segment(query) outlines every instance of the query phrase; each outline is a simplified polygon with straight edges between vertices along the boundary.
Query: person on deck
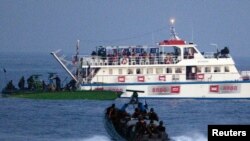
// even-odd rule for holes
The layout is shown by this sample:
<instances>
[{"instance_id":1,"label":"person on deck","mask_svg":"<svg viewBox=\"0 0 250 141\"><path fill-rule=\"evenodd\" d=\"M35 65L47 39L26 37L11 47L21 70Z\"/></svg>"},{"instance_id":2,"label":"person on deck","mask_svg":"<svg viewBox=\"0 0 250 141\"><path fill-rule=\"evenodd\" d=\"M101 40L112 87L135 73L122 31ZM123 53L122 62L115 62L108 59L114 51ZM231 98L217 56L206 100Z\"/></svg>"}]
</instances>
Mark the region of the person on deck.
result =
<instances>
[{"instance_id":1,"label":"person on deck","mask_svg":"<svg viewBox=\"0 0 250 141\"><path fill-rule=\"evenodd\" d=\"M18 84L18 86L20 90L24 90L25 82L24 76L22 76Z\"/></svg>"},{"instance_id":2,"label":"person on deck","mask_svg":"<svg viewBox=\"0 0 250 141\"><path fill-rule=\"evenodd\" d=\"M150 122L147 127L149 132L149 137L152 137L152 134L157 133L157 128L156 123L155 125L153 120L150 120Z\"/></svg>"},{"instance_id":3,"label":"person on deck","mask_svg":"<svg viewBox=\"0 0 250 141\"><path fill-rule=\"evenodd\" d=\"M144 105L140 102L138 104L139 111L140 109L141 114L146 115L147 113L147 111Z\"/></svg>"},{"instance_id":4,"label":"person on deck","mask_svg":"<svg viewBox=\"0 0 250 141\"><path fill-rule=\"evenodd\" d=\"M5 89L9 91L11 91L16 90L15 85L14 87L13 82L14 81L10 80L7 85Z\"/></svg>"},{"instance_id":5,"label":"person on deck","mask_svg":"<svg viewBox=\"0 0 250 141\"><path fill-rule=\"evenodd\" d=\"M126 105L125 103L119 111L120 111L120 118L126 122L130 119L131 116L130 115L126 110L126 108L130 105L126 103Z\"/></svg>"},{"instance_id":6,"label":"person on deck","mask_svg":"<svg viewBox=\"0 0 250 141\"><path fill-rule=\"evenodd\" d=\"M137 135L137 139L141 139L139 138L148 133L147 125L143 118L141 116L140 118L139 116L138 121L136 124L135 130L137 134L136 137Z\"/></svg>"},{"instance_id":7,"label":"person on deck","mask_svg":"<svg viewBox=\"0 0 250 141\"><path fill-rule=\"evenodd\" d=\"M31 76L27 79L28 87L29 90L34 89L34 81L33 76Z\"/></svg>"},{"instance_id":8,"label":"person on deck","mask_svg":"<svg viewBox=\"0 0 250 141\"><path fill-rule=\"evenodd\" d=\"M43 91L46 91L47 90L47 86L44 80L42 82L42 87Z\"/></svg>"},{"instance_id":9,"label":"person on deck","mask_svg":"<svg viewBox=\"0 0 250 141\"><path fill-rule=\"evenodd\" d=\"M71 90L75 91L77 89L76 86L76 82L73 78L69 83L66 84L65 89L71 91Z\"/></svg>"},{"instance_id":10,"label":"person on deck","mask_svg":"<svg viewBox=\"0 0 250 141\"><path fill-rule=\"evenodd\" d=\"M133 115L132 113L132 118L139 118L141 116L141 112L140 112L139 108L135 108Z\"/></svg>"},{"instance_id":11,"label":"person on deck","mask_svg":"<svg viewBox=\"0 0 250 141\"><path fill-rule=\"evenodd\" d=\"M129 103L132 104L137 104L138 102L138 96L137 92L133 92L131 99Z\"/></svg>"},{"instance_id":12,"label":"person on deck","mask_svg":"<svg viewBox=\"0 0 250 141\"><path fill-rule=\"evenodd\" d=\"M163 121L160 121L158 127L157 128L159 132L165 132L165 127L163 125Z\"/></svg>"},{"instance_id":13,"label":"person on deck","mask_svg":"<svg viewBox=\"0 0 250 141\"><path fill-rule=\"evenodd\" d=\"M155 113L153 108L151 108L149 113L148 114L149 120L154 120L158 121L159 119L157 114Z\"/></svg>"},{"instance_id":14,"label":"person on deck","mask_svg":"<svg viewBox=\"0 0 250 141\"><path fill-rule=\"evenodd\" d=\"M56 82L56 90L59 91L61 90L61 81L59 77L57 76L54 78Z\"/></svg>"},{"instance_id":15,"label":"person on deck","mask_svg":"<svg viewBox=\"0 0 250 141\"><path fill-rule=\"evenodd\" d=\"M163 134L161 133L166 133L166 139L167 137L168 139L168 134L166 132L166 129L163 125L163 121L160 121L158 126L157 127L158 137L162 137Z\"/></svg>"},{"instance_id":16,"label":"person on deck","mask_svg":"<svg viewBox=\"0 0 250 141\"><path fill-rule=\"evenodd\" d=\"M107 114L109 118L112 118L114 116L116 108L115 104L112 104L111 106L107 108L106 114Z\"/></svg>"}]
</instances>

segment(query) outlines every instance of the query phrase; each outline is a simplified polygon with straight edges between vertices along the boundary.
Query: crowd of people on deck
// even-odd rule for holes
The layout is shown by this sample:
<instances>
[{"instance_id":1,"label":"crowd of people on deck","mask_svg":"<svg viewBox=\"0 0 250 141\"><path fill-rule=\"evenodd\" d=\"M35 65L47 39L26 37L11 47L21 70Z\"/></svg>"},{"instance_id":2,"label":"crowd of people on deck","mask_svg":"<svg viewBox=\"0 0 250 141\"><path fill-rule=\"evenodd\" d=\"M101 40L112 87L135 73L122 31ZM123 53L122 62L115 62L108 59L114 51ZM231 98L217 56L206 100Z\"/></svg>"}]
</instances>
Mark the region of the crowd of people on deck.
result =
<instances>
[{"instance_id":1,"label":"crowd of people on deck","mask_svg":"<svg viewBox=\"0 0 250 141\"><path fill-rule=\"evenodd\" d=\"M28 80L26 82L24 76L21 77L18 83L18 88L13 84L13 80L10 80L7 84L4 89L4 91L8 92L21 91L51 91L72 90L76 90L76 81L72 79L72 80L63 87L62 86L61 80L58 75L50 75L49 77L49 81L47 85L44 80L42 80L38 79L38 75L32 75L26 79ZM27 87L25 87L26 84L24 83L27 83Z\"/></svg>"},{"instance_id":2,"label":"crowd of people on deck","mask_svg":"<svg viewBox=\"0 0 250 141\"><path fill-rule=\"evenodd\" d=\"M105 48L99 48L99 50L97 52L93 51L92 54L91 53L93 59L95 59L99 58L103 60L107 60L108 64L106 65L121 64L126 64L128 63L134 65L143 63L154 64L169 64L174 63L174 60L178 57L176 56L180 55L179 51L175 51L175 53L172 52L172 53L161 52L160 53L158 48L150 48L150 51L143 50L145 49L143 48L125 48L121 50L113 49L113 50L108 52ZM139 53L138 51L135 51L139 49Z\"/></svg>"},{"instance_id":3,"label":"crowd of people on deck","mask_svg":"<svg viewBox=\"0 0 250 141\"><path fill-rule=\"evenodd\" d=\"M114 48L108 49L104 47L100 47L97 51L93 51L91 54L93 60L96 61L102 62L102 61L106 63L106 65L123 65L128 64L132 65L145 64L174 64L179 62L180 60L181 50L177 48L176 48L171 52L167 52L158 48L143 48L138 47L134 48L133 47L121 48ZM197 51L192 47L187 47L185 48L184 49L184 59L193 59L195 54ZM227 58L229 53L229 51L228 47L226 47L217 53L216 57L223 58Z\"/></svg>"},{"instance_id":4,"label":"crowd of people on deck","mask_svg":"<svg viewBox=\"0 0 250 141\"><path fill-rule=\"evenodd\" d=\"M126 111L126 109L129 105L128 103L124 104L121 109L117 108L116 108L115 104L113 104L109 107L107 108L106 113L107 116L112 122L117 130L124 133L125 135L129 136L134 127L135 131L135 135L137 139L147 134L149 138L153 136L153 134L158 136L159 138L161 137L163 132L165 133L165 128L163 124L163 121L159 121L158 115L155 112L153 108L152 109L151 107L149 111L146 110L148 109L147 105L148 104L144 105L140 102L138 102L136 108L135 108L133 113L131 114ZM133 120L137 120L136 124L129 125L129 122ZM125 129L123 128L126 127Z\"/></svg>"}]
</instances>

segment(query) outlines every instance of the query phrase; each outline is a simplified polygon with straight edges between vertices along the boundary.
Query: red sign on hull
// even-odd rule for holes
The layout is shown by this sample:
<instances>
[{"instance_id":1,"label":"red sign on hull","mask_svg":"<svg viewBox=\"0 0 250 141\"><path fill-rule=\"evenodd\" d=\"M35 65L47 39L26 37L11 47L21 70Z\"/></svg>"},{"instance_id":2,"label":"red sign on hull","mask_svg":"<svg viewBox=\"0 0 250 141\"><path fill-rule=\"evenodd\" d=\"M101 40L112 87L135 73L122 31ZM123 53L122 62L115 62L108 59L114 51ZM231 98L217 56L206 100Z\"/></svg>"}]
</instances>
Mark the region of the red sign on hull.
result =
<instances>
[{"instance_id":1,"label":"red sign on hull","mask_svg":"<svg viewBox=\"0 0 250 141\"><path fill-rule=\"evenodd\" d=\"M204 78L204 74L197 74L196 77L198 80L203 80Z\"/></svg>"},{"instance_id":2,"label":"red sign on hull","mask_svg":"<svg viewBox=\"0 0 250 141\"><path fill-rule=\"evenodd\" d=\"M180 93L180 86L171 86L171 93Z\"/></svg>"},{"instance_id":3,"label":"red sign on hull","mask_svg":"<svg viewBox=\"0 0 250 141\"><path fill-rule=\"evenodd\" d=\"M160 75L159 77L159 81L166 81L166 79L165 75Z\"/></svg>"},{"instance_id":4,"label":"red sign on hull","mask_svg":"<svg viewBox=\"0 0 250 141\"><path fill-rule=\"evenodd\" d=\"M145 82L145 77L143 76L138 76L137 79L138 82Z\"/></svg>"},{"instance_id":5,"label":"red sign on hull","mask_svg":"<svg viewBox=\"0 0 250 141\"><path fill-rule=\"evenodd\" d=\"M210 92L219 92L219 85L210 85Z\"/></svg>"},{"instance_id":6,"label":"red sign on hull","mask_svg":"<svg viewBox=\"0 0 250 141\"><path fill-rule=\"evenodd\" d=\"M149 93L153 95L159 95L157 94L162 95L168 95L179 94L180 92L181 87L179 86L173 86L170 85L166 86L150 86L149 89Z\"/></svg>"},{"instance_id":7,"label":"red sign on hull","mask_svg":"<svg viewBox=\"0 0 250 141\"><path fill-rule=\"evenodd\" d=\"M118 76L118 82L125 82L125 76Z\"/></svg>"},{"instance_id":8,"label":"red sign on hull","mask_svg":"<svg viewBox=\"0 0 250 141\"><path fill-rule=\"evenodd\" d=\"M210 85L209 90L210 93L216 93L225 94L236 93L240 93L240 85L238 84L220 84L216 85Z\"/></svg>"}]
</instances>

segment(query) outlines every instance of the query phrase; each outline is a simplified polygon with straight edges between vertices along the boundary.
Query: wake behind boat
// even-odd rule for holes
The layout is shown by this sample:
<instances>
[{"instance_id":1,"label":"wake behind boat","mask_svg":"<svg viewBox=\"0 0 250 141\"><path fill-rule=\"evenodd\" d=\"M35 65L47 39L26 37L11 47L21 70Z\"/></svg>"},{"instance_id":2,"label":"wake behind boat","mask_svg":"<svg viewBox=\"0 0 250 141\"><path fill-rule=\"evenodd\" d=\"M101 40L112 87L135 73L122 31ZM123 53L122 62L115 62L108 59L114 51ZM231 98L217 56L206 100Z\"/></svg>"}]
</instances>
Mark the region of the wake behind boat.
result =
<instances>
[{"instance_id":1,"label":"wake behind boat","mask_svg":"<svg viewBox=\"0 0 250 141\"><path fill-rule=\"evenodd\" d=\"M58 51L51 53L56 59L72 77L77 81L78 89L83 90L89 90L91 89L119 91L123 92L127 89L129 89L145 91L145 93L139 95L139 97L152 98L250 98L250 94L248 91L250 88L250 71L245 71L239 72L231 55L228 47L226 47L219 49L217 45L213 44L217 49L216 52L203 52L198 50L198 46L193 43L188 43L177 36L174 26L174 20L171 20L171 25L170 29L171 35L170 39L161 41L157 45L153 46L138 45L136 46L131 45L127 46L99 46L91 55L83 56L79 56L79 40L78 42L76 55L72 57L73 61L67 61L65 56ZM132 93L128 92L121 95L121 97L130 97Z\"/></svg>"},{"instance_id":2,"label":"wake behind boat","mask_svg":"<svg viewBox=\"0 0 250 141\"><path fill-rule=\"evenodd\" d=\"M119 141L127 140L128 141L170 141L170 140L166 131L166 129L163 124L163 121L159 121L158 115L155 113L153 108L152 107L148 113L147 110L147 104L143 105L138 99L138 92L142 92L140 91L128 90L126 91L133 92L133 95L130 101L130 102L124 104L121 109L116 108L115 104L113 104L109 107L106 109L105 114L104 124L107 131L112 138L113 139ZM127 112L127 108L128 108L131 107L134 109L134 112L132 113Z\"/></svg>"}]
</instances>

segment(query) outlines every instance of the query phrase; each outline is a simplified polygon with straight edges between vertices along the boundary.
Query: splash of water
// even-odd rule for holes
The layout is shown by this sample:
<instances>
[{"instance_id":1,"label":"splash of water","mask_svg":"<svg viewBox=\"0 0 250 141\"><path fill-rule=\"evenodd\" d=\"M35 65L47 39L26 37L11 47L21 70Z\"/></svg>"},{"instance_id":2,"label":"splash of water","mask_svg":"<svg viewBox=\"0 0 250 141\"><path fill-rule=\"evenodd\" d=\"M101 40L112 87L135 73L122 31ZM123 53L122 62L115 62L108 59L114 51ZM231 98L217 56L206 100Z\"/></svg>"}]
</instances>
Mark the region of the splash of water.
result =
<instances>
[{"instance_id":1,"label":"splash of water","mask_svg":"<svg viewBox=\"0 0 250 141\"><path fill-rule=\"evenodd\" d=\"M93 136L81 139L65 140L68 141L74 141L72 140L77 141L111 141L107 136L101 135L93 135Z\"/></svg>"},{"instance_id":2,"label":"splash of water","mask_svg":"<svg viewBox=\"0 0 250 141\"><path fill-rule=\"evenodd\" d=\"M171 138L175 141L207 141L207 137L205 135L198 133L192 133L188 134L174 137ZM106 136L99 135L95 135L93 136L88 138L75 140L76 141L112 141Z\"/></svg>"},{"instance_id":3,"label":"splash of water","mask_svg":"<svg viewBox=\"0 0 250 141\"><path fill-rule=\"evenodd\" d=\"M198 132L194 133L191 133L175 137L173 137L173 140L176 141L207 141L207 137L204 135L200 133L196 133Z\"/></svg>"},{"instance_id":4,"label":"splash of water","mask_svg":"<svg viewBox=\"0 0 250 141\"><path fill-rule=\"evenodd\" d=\"M173 141L207 141L207 137L204 135L200 133L194 132L193 133L189 133L188 135L188 133L180 136L172 137ZM95 135L87 138L81 139L74 139L74 141L111 141L107 136L99 135ZM66 141L71 141L69 140L68 140Z\"/></svg>"},{"instance_id":5,"label":"splash of water","mask_svg":"<svg viewBox=\"0 0 250 141\"><path fill-rule=\"evenodd\" d=\"M95 136L85 139L82 140L84 141L111 141L108 137L99 135L95 135Z\"/></svg>"}]
</instances>

